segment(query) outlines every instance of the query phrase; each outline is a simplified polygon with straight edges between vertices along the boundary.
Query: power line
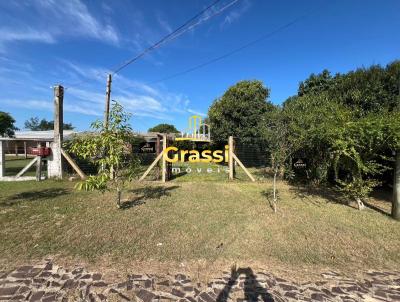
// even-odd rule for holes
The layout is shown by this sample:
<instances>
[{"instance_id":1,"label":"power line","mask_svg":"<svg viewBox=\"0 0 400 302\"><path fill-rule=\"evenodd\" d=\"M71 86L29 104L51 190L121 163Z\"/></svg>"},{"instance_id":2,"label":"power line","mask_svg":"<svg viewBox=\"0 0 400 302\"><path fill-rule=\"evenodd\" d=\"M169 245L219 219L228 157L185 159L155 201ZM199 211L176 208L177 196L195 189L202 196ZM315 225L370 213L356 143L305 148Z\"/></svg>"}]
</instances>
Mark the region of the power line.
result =
<instances>
[{"instance_id":1,"label":"power line","mask_svg":"<svg viewBox=\"0 0 400 302\"><path fill-rule=\"evenodd\" d=\"M157 42L146 49L131 59L125 62L120 66L113 70L113 74L116 74L124 68L136 61L145 55L149 52L157 48L165 42L173 39L179 36L189 29L183 30L185 27L189 25L199 17L211 8L215 6L215 5L222 0L216 0L211 4L191 18L172 32L165 36ZM239 0L234 0L222 9L224 10L232 5ZM209 19L217 14L213 13ZM219 10L218 14L223 11ZM184 32L179 33L182 29L183 31ZM199 22L195 25L200 24Z\"/></svg>"},{"instance_id":2,"label":"power line","mask_svg":"<svg viewBox=\"0 0 400 302\"><path fill-rule=\"evenodd\" d=\"M154 84L166 81L191 72L209 65L224 59L235 54L264 40L276 34L281 31L290 27L297 23L301 20L308 16L308 14L305 14L281 26L274 30L263 35L258 38L247 43L220 56L211 59L202 63L189 68L185 70L157 80L146 83L149 84ZM129 87L123 89L131 88Z\"/></svg>"},{"instance_id":3,"label":"power line","mask_svg":"<svg viewBox=\"0 0 400 302\"><path fill-rule=\"evenodd\" d=\"M149 52L161 46L162 44L177 38L178 37L189 30L211 18L215 17L234 4L240 0L234 0L229 3L217 11L203 19L201 19L194 23L193 22L202 15L209 10L219 3L222 0L216 0L211 4L201 11L185 22L180 26L170 33L165 36L157 42L152 45L144 50L133 58L125 62L118 66L110 68L113 75L114 75L126 67L144 56ZM92 79L88 79L77 83L70 85L64 89L66 89L79 86L91 80ZM96 74L100 75L101 73Z\"/></svg>"},{"instance_id":4,"label":"power line","mask_svg":"<svg viewBox=\"0 0 400 302\"><path fill-rule=\"evenodd\" d=\"M212 14L201 19L187 27L185 29L173 36L169 39L166 41L170 41L178 37L184 33L192 29L202 23L220 14L234 4L240 0L234 0L232 1L216 11Z\"/></svg>"}]
</instances>

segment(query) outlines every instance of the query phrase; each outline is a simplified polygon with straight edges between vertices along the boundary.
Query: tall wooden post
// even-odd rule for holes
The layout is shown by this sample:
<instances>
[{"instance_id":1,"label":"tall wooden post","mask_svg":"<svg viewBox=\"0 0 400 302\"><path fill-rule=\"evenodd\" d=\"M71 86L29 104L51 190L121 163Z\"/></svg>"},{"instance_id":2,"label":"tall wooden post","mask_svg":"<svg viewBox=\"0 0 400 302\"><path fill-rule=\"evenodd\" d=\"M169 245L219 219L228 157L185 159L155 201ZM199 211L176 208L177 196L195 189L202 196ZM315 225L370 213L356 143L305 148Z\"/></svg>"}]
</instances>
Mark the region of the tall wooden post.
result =
<instances>
[{"instance_id":1,"label":"tall wooden post","mask_svg":"<svg viewBox=\"0 0 400 302\"><path fill-rule=\"evenodd\" d=\"M166 165L166 161L163 155L162 160L162 182L166 182ZM164 153L167 147L167 135L165 134L163 134L163 148L162 153Z\"/></svg>"},{"instance_id":2,"label":"tall wooden post","mask_svg":"<svg viewBox=\"0 0 400 302\"><path fill-rule=\"evenodd\" d=\"M58 85L54 87L54 104L55 108L54 115L54 139L62 141L63 139L63 102L64 90L63 86L59 85Z\"/></svg>"},{"instance_id":3,"label":"tall wooden post","mask_svg":"<svg viewBox=\"0 0 400 302\"><path fill-rule=\"evenodd\" d=\"M108 74L107 81L106 94L105 103L104 122L104 127L107 128L108 128L109 119L110 103L111 91L112 75L110 74Z\"/></svg>"},{"instance_id":4,"label":"tall wooden post","mask_svg":"<svg viewBox=\"0 0 400 302\"><path fill-rule=\"evenodd\" d=\"M396 152L395 168L394 175L393 197L392 210L392 217L397 220L400 220L400 150Z\"/></svg>"},{"instance_id":5,"label":"tall wooden post","mask_svg":"<svg viewBox=\"0 0 400 302\"><path fill-rule=\"evenodd\" d=\"M161 138L160 140L161 135L159 134L157 134L156 143L156 156L157 156L162 152L161 147L161 143L160 145ZM160 177L160 165L158 161L156 171L156 179L158 180Z\"/></svg>"},{"instance_id":6,"label":"tall wooden post","mask_svg":"<svg viewBox=\"0 0 400 302\"><path fill-rule=\"evenodd\" d=\"M233 136L229 136L228 141L228 160L229 176L229 180L233 180L234 178L234 167L233 150Z\"/></svg>"},{"instance_id":7,"label":"tall wooden post","mask_svg":"<svg viewBox=\"0 0 400 302\"><path fill-rule=\"evenodd\" d=\"M26 160L27 158L27 145L26 141L22 142L24 143L24 156Z\"/></svg>"},{"instance_id":8,"label":"tall wooden post","mask_svg":"<svg viewBox=\"0 0 400 302\"><path fill-rule=\"evenodd\" d=\"M48 161L48 177L62 178L62 156L61 152L63 137L63 105L64 89L62 85L58 85L54 87L54 137L53 141L50 145L52 154Z\"/></svg>"}]
</instances>

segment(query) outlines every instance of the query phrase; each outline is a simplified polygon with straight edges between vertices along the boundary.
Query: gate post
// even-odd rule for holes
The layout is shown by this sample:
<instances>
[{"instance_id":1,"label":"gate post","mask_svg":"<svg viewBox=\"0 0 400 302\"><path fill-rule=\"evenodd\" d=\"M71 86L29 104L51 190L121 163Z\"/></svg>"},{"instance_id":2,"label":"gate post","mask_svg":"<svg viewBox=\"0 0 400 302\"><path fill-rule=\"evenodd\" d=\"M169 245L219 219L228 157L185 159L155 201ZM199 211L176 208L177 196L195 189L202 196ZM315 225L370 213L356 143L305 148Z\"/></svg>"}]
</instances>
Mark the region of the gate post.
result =
<instances>
[{"instance_id":1,"label":"gate post","mask_svg":"<svg viewBox=\"0 0 400 302\"><path fill-rule=\"evenodd\" d=\"M162 157L162 182L166 182L166 161L163 155ZM163 154L167 147L167 135L165 134L163 134L163 146L162 152Z\"/></svg>"},{"instance_id":2,"label":"gate post","mask_svg":"<svg viewBox=\"0 0 400 302\"><path fill-rule=\"evenodd\" d=\"M62 156L61 152L63 137L63 103L64 89L62 85L58 85L54 87L54 104L55 108L54 117L54 138L52 143L50 143L51 151L51 155L48 161L48 176L49 178L53 177L62 179Z\"/></svg>"}]
</instances>

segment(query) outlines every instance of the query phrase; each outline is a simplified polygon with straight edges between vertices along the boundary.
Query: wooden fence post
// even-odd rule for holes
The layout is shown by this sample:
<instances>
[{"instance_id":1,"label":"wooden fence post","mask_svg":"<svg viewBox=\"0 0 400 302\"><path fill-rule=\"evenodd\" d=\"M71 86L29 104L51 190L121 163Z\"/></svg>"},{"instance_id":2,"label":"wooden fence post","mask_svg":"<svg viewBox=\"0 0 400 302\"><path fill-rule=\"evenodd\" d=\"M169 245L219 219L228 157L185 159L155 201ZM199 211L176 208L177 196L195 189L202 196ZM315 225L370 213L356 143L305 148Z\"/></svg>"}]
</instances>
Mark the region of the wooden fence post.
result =
<instances>
[{"instance_id":1,"label":"wooden fence post","mask_svg":"<svg viewBox=\"0 0 400 302\"><path fill-rule=\"evenodd\" d=\"M166 182L166 161L164 157L165 156L162 156L162 182ZM165 134L163 134L163 148L162 153L163 155L165 151L167 147L167 135Z\"/></svg>"},{"instance_id":2,"label":"wooden fence post","mask_svg":"<svg viewBox=\"0 0 400 302\"><path fill-rule=\"evenodd\" d=\"M161 135L159 134L157 134L156 145L156 153L157 157L161 152L162 154L161 145ZM158 161L156 169L156 179L159 180L161 175L160 174L160 165Z\"/></svg>"}]
</instances>

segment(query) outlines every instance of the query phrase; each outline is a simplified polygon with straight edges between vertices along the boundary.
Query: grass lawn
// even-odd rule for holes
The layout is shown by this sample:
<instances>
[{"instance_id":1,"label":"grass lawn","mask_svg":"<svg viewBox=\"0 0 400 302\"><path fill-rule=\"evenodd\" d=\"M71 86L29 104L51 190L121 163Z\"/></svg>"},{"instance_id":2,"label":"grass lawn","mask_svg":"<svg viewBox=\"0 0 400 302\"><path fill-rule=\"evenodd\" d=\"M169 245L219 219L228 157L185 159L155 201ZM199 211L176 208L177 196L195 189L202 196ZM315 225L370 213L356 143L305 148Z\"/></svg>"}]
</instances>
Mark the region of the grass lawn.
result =
<instances>
[{"instance_id":1,"label":"grass lawn","mask_svg":"<svg viewBox=\"0 0 400 302\"><path fill-rule=\"evenodd\" d=\"M127 267L133 263L150 263L158 265L184 265L188 267L202 263L211 267L234 262L271 267L318 269L326 268L350 271L387 268L400 270L400 224L386 215L370 209L361 212L351 207L329 201L324 194L317 192L312 193L279 183L280 198L278 212L274 214L268 202L265 192L271 189L271 182L185 181L179 177L165 185L156 182L142 183L133 183L124 198L128 200L124 209L117 209L111 193L83 192L74 191L74 182L48 180L41 182L0 182L0 263L3 268L53 255L59 259L72 259L97 266L108 263L115 267ZM374 201L378 204L384 201Z\"/></svg>"},{"instance_id":2,"label":"grass lawn","mask_svg":"<svg viewBox=\"0 0 400 302\"><path fill-rule=\"evenodd\" d=\"M30 157L26 159L22 156L11 156L7 155L6 157L5 170L5 176L14 176L24 168L33 158ZM36 165L34 165L23 175L28 176L35 176L36 172Z\"/></svg>"}]
</instances>

